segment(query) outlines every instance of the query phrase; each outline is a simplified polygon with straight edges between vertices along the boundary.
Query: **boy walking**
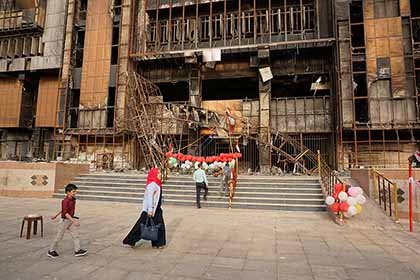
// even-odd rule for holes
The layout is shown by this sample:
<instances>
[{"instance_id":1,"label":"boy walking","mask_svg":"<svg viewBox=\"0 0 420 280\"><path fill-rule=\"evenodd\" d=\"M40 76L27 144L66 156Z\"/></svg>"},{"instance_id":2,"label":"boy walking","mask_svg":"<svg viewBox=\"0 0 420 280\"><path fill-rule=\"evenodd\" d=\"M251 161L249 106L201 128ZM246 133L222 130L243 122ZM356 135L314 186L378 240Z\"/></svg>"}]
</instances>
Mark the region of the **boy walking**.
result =
<instances>
[{"instance_id":1,"label":"boy walking","mask_svg":"<svg viewBox=\"0 0 420 280\"><path fill-rule=\"evenodd\" d=\"M55 258L60 255L56 252L58 242L62 240L64 233L68 230L72 237L73 238L75 254L76 257L87 255L87 251L80 248L79 233L79 228L80 224L77 217L74 217L76 200L75 196L77 192L77 187L73 184L68 184L65 188L66 197L62 200L61 207L61 211L51 218L53 220L59 215L61 214L61 220L59 224L56 236L47 254L48 257Z\"/></svg>"}]
</instances>

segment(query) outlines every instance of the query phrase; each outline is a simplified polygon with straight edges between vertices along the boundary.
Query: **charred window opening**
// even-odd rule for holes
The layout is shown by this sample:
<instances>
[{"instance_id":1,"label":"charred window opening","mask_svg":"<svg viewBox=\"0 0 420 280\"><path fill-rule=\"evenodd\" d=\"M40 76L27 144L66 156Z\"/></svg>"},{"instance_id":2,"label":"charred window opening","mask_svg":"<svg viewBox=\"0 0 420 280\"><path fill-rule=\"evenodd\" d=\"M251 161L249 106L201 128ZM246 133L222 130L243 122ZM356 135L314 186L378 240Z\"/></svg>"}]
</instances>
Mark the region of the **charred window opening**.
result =
<instances>
[{"instance_id":1,"label":"charred window opening","mask_svg":"<svg viewBox=\"0 0 420 280\"><path fill-rule=\"evenodd\" d=\"M111 64L115 66L118 62L119 51L120 29L120 14L114 14L113 22L112 37L111 58ZM121 1L119 1L119 8L117 8L116 4L117 4L115 0L114 12L121 8Z\"/></svg>"},{"instance_id":2,"label":"charred window opening","mask_svg":"<svg viewBox=\"0 0 420 280\"><path fill-rule=\"evenodd\" d=\"M118 43L118 39L116 39L117 43L112 45L111 50L111 63L112 65L116 65L118 62L119 48ZM119 33L119 27L118 29L118 35ZM114 36L113 38L113 43L114 41ZM115 28L114 29L115 31Z\"/></svg>"},{"instance_id":3,"label":"charred window opening","mask_svg":"<svg viewBox=\"0 0 420 280\"><path fill-rule=\"evenodd\" d=\"M170 83L160 83L156 85L158 85L160 90L163 97L163 101L166 102L188 102L189 98L189 86L188 82L184 81L180 81L182 82Z\"/></svg>"},{"instance_id":4,"label":"charred window opening","mask_svg":"<svg viewBox=\"0 0 420 280\"><path fill-rule=\"evenodd\" d=\"M115 96L116 88L114 87L109 87L107 103L107 127L109 127L109 128L114 126L114 121L115 103Z\"/></svg>"},{"instance_id":5,"label":"charred window opening","mask_svg":"<svg viewBox=\"0 0 420 280\"><path fill-rule=\"evenodd\" d=\"M330 91L330 86L331 84L329 78L325 75L290 75L288 76L276 76L272 81L272 92L271 94L272 98L289 97L320 96L329 96L331 92Z\"/></svg>"},{"instance_id":6,"label":"charred window opening","mask_svg":"<svg viewBox=\"0 0 420 280\"><path fill-rule=\"evenodd\" d=\"M198 6L194 4L190 4L179 1L168 3L158 3L148 2L147 13L148 20L147 31L147 44L150 50L162 50L161 47L167 47L171 49L189 49L197 46L212 46L221 44L226 45L268 42L269 37L274 41L284 41L287 35L292 36L297 39L313 36L316 30L316 5L314 0L289 1L277 0L272 0L270 5L265 1L242 0L240 6L237 1L222 1L206 3L201 2ZM156 9L156 4L160 5L160 9Z\"/></svg>"},{"instance_id":7,"label":"charred window opening","mask_svg":"<svg viewBox=\"0 0 420 280\"><path fill-rule=\"evenodd\" d=\"M72 89L71 92L70 100L69 117L69 124L70 128L77 128L78 126L79 107L80 99L80 89Z\"/></svg>"},{"instance_id":8,"label":"charred window opening","mask_svg":"<svg viewBox=\"0 0 420 280\"><path fill-rule=\"evenodd\" d=\"M355 47L364 47L365 45L364 32L364 28L363 24L356 24L358 25L353 25L351 26L352 40L352 46Z\"/></svg>"},{"instance_id":9,"label":"charred window opening","mask_svg":"<svg viewBox=\"0 0 420 280\"><path fill-rule=\"evenodd\" d=\"M420 17L420 8L419 1L417 0L413 0L409 1L411 2L411 16L414 17Z\"/></svg>"},{"instance_id":10,"label":"charred window opening","mask_svg":"<svg viewBox=\"0 0 420 280\"><path fill-rule=\"evenodd\" d=\"M420 43L420 18L416 19L413 19L412 21L413 35L413 39L415 43Z\"/></svg>"},{"instance_id":11,"label":"charred window opening","mask_svg":"<svg viewBox=\"0 0 420 280\"><path fill-rule=\"evenodd\" d=\"M86 20L87 16L87 14L88 0L80 0L78 4L79 4L78 9L78 18L79 24L84 24Z\"/></svg>"},{"instance_id":12,"label":"charred window opening","mask_svg":"<svg viewBox=\"0 0 420 280\"><path fill-rule=\"evenodd\" d=\"M83 65L83 57L84 47L85 33L85 29L83 28L77 28L76 35L76 39L75 58L75 67L82 67Z\"/></svg>"},{"instance_id":13,"label":"charred window opening","mask_svg":"<svg viewBox=\"0 0 420 280\"><path fill-rule=\"evenodd\" d=\"M258 99L259 95L258 82L256 78L238 78L234 79L228 79L210 80L206 80L202 81L202 100L219 100L242 99Z\"/></svg>"},{"instance_id":14,"label":"charred window opening","mask_svg":"<svg viewBox=\"0 0 420 280\"><path fill-rule=\"evenodd\" d=\"M364 97L368 96L367 82L366 75L367 74L355 74L354 77L354 87L355 85L354 91L354 95L357 97Z\"/></svg>"},{"instance_id":15,"label":"charred window opening","mask_svg":"<svg viewBox=\"0 0 420 280\"><path fill-rule=\"evenodd\" d=\"M368 113L368 99L364 98L365 99L356 99L355 102L355 112L356 122L361 123L368 123L369 118Z\"/></svg>"},{"instance_id":16,"label":"charred window opening","mask_svg":"<svg viewBox=\"0 0 420 280\"><path fill-rule=\"evenodd\" d=\"M114 14L114 21L116 20L120 20L120 19L122 12L122 1L120 0L114 0L113 12Z\"/></svg>"},{"instance_id":17,"label":"charred window opening","mask_svg":"<svg viewBox=\"0 0 420 280\"><path fill-rule=\"evenodd\" d=\"M38 89L38 79L30 79L28 80L24 80L23 83L22 93L21 110L20 125L23 127L31 128L35 126L35 121L34 117L36 117L36 105L35 107L37 97Z\"/></svg>"},{"instance_id":18,"label":"charred window opening","mask_svg":"<svg viewBox=\"0 0 420 280\"><path fill-rule=\"evenodd\" d=\"M365 72L367 68L366 67L366 62L364 61L353 61L353 73L356 72Z\"/></svg>"},{"instance_id":19,"label":"charred window opening","mask_svg":"<svg viewBox=\"0 0 420 280\"><path fill-rule=\"evenodd\" d=\"M352 1L350 5L350 17L351 23L363 23L364 19L363 14L363 1L359 0L357 1Z\"/></svg>"}]
</instances>

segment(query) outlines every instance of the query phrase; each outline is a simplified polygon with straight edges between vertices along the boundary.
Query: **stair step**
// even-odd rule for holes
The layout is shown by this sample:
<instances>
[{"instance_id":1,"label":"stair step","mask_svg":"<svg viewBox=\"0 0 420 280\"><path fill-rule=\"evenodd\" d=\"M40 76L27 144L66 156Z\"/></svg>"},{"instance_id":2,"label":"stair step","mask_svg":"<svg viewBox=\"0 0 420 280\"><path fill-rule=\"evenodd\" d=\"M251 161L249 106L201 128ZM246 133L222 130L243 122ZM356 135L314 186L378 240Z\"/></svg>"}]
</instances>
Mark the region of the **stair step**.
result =
<instances>
[{"instance_id":1,"label":"stair step","mask_svg":"<svg viewBox=\"0 0 420 280\"><path fill-rule=\"evenodd\" d=\"M264 192L261 190L258 192L240 190L236 190L235 197L293 197L297 198L302 197L302 198L309 197L323 198L320 188L311 193L297 192L291 192L288 190L284 190L276 192ZM108 193L111 195L117 193L123 193L131 195L143 195L144 188L130 188L126 189L124 188L95 187L93 188L88 187L79 188L78 194L93 192L99 193ZM190 195L195 196L196 190L192 188L188 189L164 189L164 196L175 194ZM219 188L209 188L209 193L214 193L219 194ZM64 195L64 191L59 192Z\"/></svg>"},{"instance_id":2,"label":"stair step","mask_svg":"<svg viewBox=\"0 0 420 280\"><path fill-rule=\"evenodd\" d=\"M272 176L253 176L241 175L238 179L236 191L233 202L234 208L263 209L271 209L287 211L326 211L324 200L318 177ZM72 181L79 186L78 199L85 200L95 200L119 202L142 203L146 178L146 174L125 174L113 173L109 174L96 173L92 174L82 174ZM164 184L164 204L171 205L178 205L195 206L196 193L195 184L191 175L182 175L178 176L171 176ZM221 178L208 176L209 186L208 201L202 201L202 207L228 207L228 198L219 194ZM65 195L63 189L59 192L55 193L53 197L61 198Z\"/></svg>"},{"instance_id":3,"label":"stair step","mask_svg":"<svg viewBox=\"0 0 420 280\"><path fill-rule=\"evenodd\" d=\"M275 189L283 187L296 188L305 188L303 189L312 188L318 188L321 186L318 184L304 184L300 185L294 184L253 184L249 183L243 184L245 183L237 182L237 188L245 188L250 187L254 189L263 188L271 188ZM94 181L81 181L75 180L71 182L79 186L104 186L114 187L118 186L125 187L132 187L145 188L145 182L140 184L141 183L130 182L132 183L116 182L110 182L106 181L102 182ZM163 185L165 189L173 187L191 187L195 188L195 182L180 183L182 182L175 183L177 182L168 182ZM209 187L220 187L220 182L209 182Z\"/></svg>"},{"instance_id":4,"label":"stair step","mask_svg":"<svg viewBox=\"0 0 420 280\"><path fill-rule=\"evenodd\" d=\"M246 203L234 201L233 208L246 209L267 209L289 211L326 211L326 206L324 205L293 204L262 203ZM79 199L84 200L106 201L119 202L124 202L141 204L143 200L136 198L118 197L96 196L87 195L79 197ZM164 205L174 205L195 206L195 201L176 199L165 199ZM215 207L228 208L228 203L221 201L202 201L201 203L202 207ZM62 196L56 194L52 197L58 198L62 198Z\"/></svg>"}]
</instances>

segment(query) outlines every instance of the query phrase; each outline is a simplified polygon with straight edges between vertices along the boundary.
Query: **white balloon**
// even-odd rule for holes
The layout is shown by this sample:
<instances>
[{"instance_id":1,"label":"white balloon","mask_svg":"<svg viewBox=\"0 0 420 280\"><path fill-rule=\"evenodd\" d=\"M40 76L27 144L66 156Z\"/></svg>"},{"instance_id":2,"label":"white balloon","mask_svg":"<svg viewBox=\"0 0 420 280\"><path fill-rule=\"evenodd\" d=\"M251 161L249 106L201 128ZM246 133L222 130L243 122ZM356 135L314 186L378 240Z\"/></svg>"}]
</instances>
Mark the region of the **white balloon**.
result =
<instances>
[{"instance_id":1,"label":"white balloon","mask_svg":"<svg viewBox=\"0 0 420 280\"><path fill-rule=\"evenodd\" d=\"M358 202L356 198L350 196L350 197L347 198L347 201L346 201L349 206L355 206L357 203Z\"/></svg>"},{"instance_id":2,"label":"white balloon","mask_svg":"<svg viewBox=\"0 0 420 280\"><path fill-rule=\"evenodd\" d=\"M339 200L343 202L347 200L348 198L348 197L347 193L342 191L343 192L340 192L338 196Z\"/></svg>"},{"instance_id":3,"label":"white balloon","mask_svg":"<svg viewBox=\"0 0 420 280\"><path fill-rule=\"evenodd\" d=\"M181 168L184 169L186 168L186 164L184 162L182 165L181 163Z\"/></svg>"},{"instance_id":4,"label":"white balloon","mask_svg":"<svg viewBox=\"0 0 420 280\"><path fill-rule=\"evenodd\" d=\"M366 199L363 195L359 195L356 199L357 199L357 202L361 205L365 204L366 203Z\"/></svg>"},{"instance_id":5,"label":"white balloon","mask_svg":"<svg viewBox=\"0 0 420 280\"><path fill-rule=\"evenodd\" d=\"M358 194L361 195L363 194L363 189L360 187L356 187L357 191L358 189Z\"/></svg>"},{"instance_id":6,"label":"white balloon","mask_svg":"<svg viewBox=\"0 0 420 280\"><path fill-rule=\"evenodd\" d=\"M349 207L347 213L348 211L349 215L353 216L357 214L358 212L356 207L355 206L351 206Z\"/></svg>"},{"instance_id":7,"label":"white balloon","mask_svg":"<svg viewBox=\"0 0 420 280\"><path fill-rule=\"evenodd\" d=\"M335 200L332 196L328 196L327 198L326 196L325 202L328 206L332 205L335 201Z\"/></svg>"}]
</instances>

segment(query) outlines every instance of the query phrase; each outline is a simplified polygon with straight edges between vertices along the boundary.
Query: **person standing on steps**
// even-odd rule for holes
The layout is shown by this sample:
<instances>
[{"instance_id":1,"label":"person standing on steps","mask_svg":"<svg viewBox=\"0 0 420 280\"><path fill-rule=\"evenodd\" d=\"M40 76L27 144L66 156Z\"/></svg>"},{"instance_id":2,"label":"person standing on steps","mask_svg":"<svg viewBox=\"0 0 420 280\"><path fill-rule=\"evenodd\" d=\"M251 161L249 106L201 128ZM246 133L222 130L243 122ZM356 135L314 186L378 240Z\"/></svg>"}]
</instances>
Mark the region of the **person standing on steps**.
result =
<instances>
[{"instance_id":1,"label":"person standing on steps","mask_svg":"<svg viewBox=\"0 0 420 280\"><path fill-rule=\"evenodd\" d=\"M193 175L193 180L195 181L196 185L196 202L197 208L201 208L200 199L201 188L202 190L203 188L205 192L203 197L205 201L207 200L208 188L208 183L205 172L201 168L201 163L199 163L197 168Z\"/></svg>"},{"instance_id":2,"label":"person standing on steps","mask_svg":"<svg viewBox=\"0 0 420 280\"><path fill-rule=\"evenodd\" d=\"M166 247L166 233L164 221L163 216L163 211L161 207L162 199L162 174L158 168L152 168L149 173L147 178L146 185L143 202L143 207L142 212L139 218L134 226L126 237L123 241L123 244L134 248L135 244L141 239L141 224L146 224L148 217L152 218L154 223L157 225L160 225L158 232L158 238L156 241L152 241L152 247L159 249Z\"/></svg>"},{"instance_id":3,"label":"person standing on steps","mask_svg":"<svg viewBox=\"0 0 420 280\"><path fill-rule=\"evenodd\" d=\"M222 175L221 184L219 191L220 195L223 196L228 196L229 194L229 182L231 179L231 169L229 165L229 163L226 163L222 170L221 175Z\"/></svg>"}]
</instances>

